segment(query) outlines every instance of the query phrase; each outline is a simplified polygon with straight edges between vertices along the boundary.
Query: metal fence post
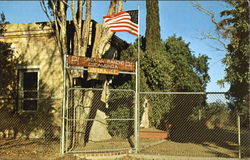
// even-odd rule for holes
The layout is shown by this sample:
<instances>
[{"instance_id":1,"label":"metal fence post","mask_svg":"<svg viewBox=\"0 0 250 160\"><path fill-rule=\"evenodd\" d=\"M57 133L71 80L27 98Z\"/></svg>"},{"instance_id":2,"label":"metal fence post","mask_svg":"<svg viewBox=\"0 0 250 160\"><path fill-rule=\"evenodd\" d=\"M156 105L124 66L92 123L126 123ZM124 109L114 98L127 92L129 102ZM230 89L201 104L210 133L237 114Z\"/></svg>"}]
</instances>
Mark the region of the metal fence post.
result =
<instances>
[{"instance_id":1,"label":"metal fence post","mask_svg":"<svg viewBox=\"0 0 250 160\"><path fill-rule=\"evenodd\" d=\"M239 151L238 156L240 160L241 158L241 134L240 121L240 114L237 113L237 120L238 134L238 153Z\"/></svg>"},{"instance_id":2,"label":"metal fence post","mask_svg":"<svg viewBox=\"0 0 250 160\"><path fill-rule=\"evenodd\" d=\"M65 143L64 145L65 139L65 110L66 98L65 100L66 96L66 92L65 94L66 90L66 61L67 55L64 54L63 61L63 98L62 113L62 119L61 134L61 154L64 154L64 149Z\"/></svg>"},{"instance_id":3,"label":"metal fence post","mask_svg":"<svg viewBox=\"0 0 250 160\"><path fill-rule=\"evenodd\" d=\"M139 88L138 83L138 64L136 61L136 90L135 94L136 92L135 97L135 145L136 153L138 153L138 149L139 137L139 133L138 129L139 125L139 112L138 114L139 110L139 99L138 99L139 97L138 86Z\"/></svg>"}]
</instances>

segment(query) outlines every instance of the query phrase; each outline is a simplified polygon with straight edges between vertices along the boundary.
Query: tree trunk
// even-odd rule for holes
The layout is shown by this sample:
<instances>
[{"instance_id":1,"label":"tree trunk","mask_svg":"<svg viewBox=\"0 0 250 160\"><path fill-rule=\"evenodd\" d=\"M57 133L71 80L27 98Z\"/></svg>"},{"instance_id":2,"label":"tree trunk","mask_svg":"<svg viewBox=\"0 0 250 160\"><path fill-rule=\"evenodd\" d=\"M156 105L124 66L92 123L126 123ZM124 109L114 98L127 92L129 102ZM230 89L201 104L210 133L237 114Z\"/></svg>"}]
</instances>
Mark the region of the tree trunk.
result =
<instances>
[{"instance_id":1,"label":"tree trunk","mask_svg":"<svg viewBox=\"0 0 250 160\"><path fill-rule=\"evenodd\" d=\"M100 100L101 98L100 94L96 95L90 92L92 92L93 91L87 91L90 93L85 93L87 94L89 99L88 101L92 101L92 104L91 108L89 111L89 119L97 118L98 119L103 119L100 121L89 121L86 126L85 138L84 140L86 144L89 140L96 141L98 141L110 139L111 137L108 132L107 128L107 124L106 119L105 121L106 116L105 112L102 111L98 108L102 108L99 106L101 102ZM97 58L101 58L104 53L110 48L110 42L109 42L111 38L114 34L115 33L111 32L105 24L101 24L96 26L96 32L95 39L92 52L92 57ZM112 0L109 9L108 14L112 14L116 12L116 7L118 3L118 13L122 8L122 6L123 2L121 1L113 0ZM93 73L89 73L88 76L88 80L94 79L98 79L98 74ZM95 102L93 102L94 99Z\"/></svg>"},{"instance_id":2,"label":"tree trunk","mask_svg":"<svg viewBox=\"0 0 250 160\"><path fill-rule=\"evenodd\" d=\"M92 5L91 1L86 1L86 14L83 28L82 33L82 41L83 39L81 46L83 46L81 50L82 53L85 53L85 57L86 55L87 48L88 46L90 37L91 17L91 5Z\"/></svg>"}]
</instances>

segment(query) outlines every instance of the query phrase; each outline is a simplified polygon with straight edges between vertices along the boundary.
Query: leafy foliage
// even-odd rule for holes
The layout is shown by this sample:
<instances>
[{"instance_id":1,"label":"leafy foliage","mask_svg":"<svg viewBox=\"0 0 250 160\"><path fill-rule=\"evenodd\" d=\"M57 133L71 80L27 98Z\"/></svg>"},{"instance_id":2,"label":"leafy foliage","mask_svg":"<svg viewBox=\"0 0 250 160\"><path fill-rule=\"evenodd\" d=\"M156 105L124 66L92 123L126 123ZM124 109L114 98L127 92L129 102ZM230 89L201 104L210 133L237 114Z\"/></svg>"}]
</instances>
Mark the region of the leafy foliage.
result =
<instances>
[{"instance_id":1,"label":"leafy foliage","mask_svg":"<svg viewBox=\"0 0 250 160\"><path fill-rule=\"evenodd\" d=\"M232 0L226 0L226 2L230 4L233 8L229 10L222 11L221 14L222 17L229 16L229 18L225 18L219 22L219 26L217 29L222 31L225 38L229 38L230 42L227 47L228 52L222 62L226 65L226 75L223 80L219 81L219 84L223 85L225 83L229 83L230 85L229 93L227 97L230 101L230 108L235 109L242 112L247 112L247 98L249 90L249 51L250 47L249 40L249 2L244 0L240 0L236 1Z\"/></svg>"},{"instance_id":2,"label":"leafy foliage","mask_svg":"<svg viewBox=\"0 0 250 160\"><path fill-rule=\"evenodd\" d=\"M181 37L176 37L175 35L170 37L164 42L160 41L163 49L156 50L153 54L143 50L145 44L141 42L140 51L140 90L143 91L204 91L207 83L209 81L208 68L208 57L204 55L194 56L189 48L189 43L184 42ZM178 104L178 101L172 101L173 96L169 96L167 95L163 97L158 95L147 95L140 97L141 107L145 99L147 99L149 103L150 107L150 112L149 116L150 120L150 125L159 128L167 121L166 116L169 112L173 112L172 114L177 114L182 115L182 119L186 119L189 115L188 111L182 111L186 113L181 113L181 108L184 104ZM112 84L114 88L135 88L135 77L130 75L120 75L114 79ZM122 52L120 59L125 60L136 60L138 52L138 42L136 41L126 50ZM187 97L185 103L187 103L190 99ZM192 104L193 107L198 106L196 104ZM192 107L186 110L192 111ZM139 40L143 41L143 37ZM140 109L143 111L143 108Z\"/></svg>"},{"instance_id":3,"label":"leafy foliage","mask_svg":"<svg viewBox=\"0 0 250 160\"><path fill-rule=\"evenodd\" d=\"M168 58L165 53L164 46L161 40L160 35L159 12L158 0L146 0L147 15L146 16L146 31L145 36L146 34L144 46L145 47L141 47L146 49L143 54L141 58L141 71L145 77L145 81L147 88L144 88L150 91L170 91L172 83L172 80L169 74L173 69L175 67L169 62Z\"/></svg>"},{"instance_id":4,"label":"leafy foliage","mask_svg":"<svg viewBox=\"0 0 250 160\"><path fill-rule=\"evenodd\" d=\"M173 70L174 66L169 62L167 57L165 53L162 51L155 51L154 55L147 52L146 52L144 56L141 60L141 72L143 72L145 76L147 88L151 91L170 91L171 89L172 83L172 79L169 73L171 73Z\"/></svg>"},{"instance_id":5,"label":"leafy foliage","mask_svg":"<svg viewBox=\"0 0 250 160\"><path fill-rule=\"evenodd\" d=\"M210 79L209 75L208 74L208 57L204 55L201 55L197 57L194 56L189 48L189 43L185 43L182 39L181 37L176 37L175 35L168 38L165 43L166 53L168 55L170 63L175 66L171 73L170 71L169 73L172 77L173 81L172 91L204 91L206 87L206 85Z\"/></svg>"},{"instance_id":6,"label":"leafy foliage","mask_svg":"<svg viewBox=\"0 0 250 160\"><path fill-rule=\"evenodd\" d=\"M128 120L114 120L112 121L108 121L108 129L109 133L113 136L119 136L117 137L127 138L134 134L134 121ZM133 113L131 109L125 106L119 106L115 111L111 111L109 114L112 119L120 119L125 118L123 119L128 119Z\"/></svg>"},{"instance_id":7,"label":"leafy foliage","mask_svg":"<svg viewBox=\"0 0 250 160\"><path fill-rule=\"evenodd\" d=\"M135 96L134 92L128 91L130 92L113 92L110 96L109 101L108 103L110 107L106 113L109 118L110 119L133 119L134 117L134 111L135 109L134 104L134 100ZM110 120L112 121L107 121L108 123L108 130L111 135L114 136L125 138L127 138L134 134L134 121L130 120Z\"/></svg>"},{"instance_id":8,"label":"leafy foliage","mask_svg":"<svg viewBox=\"0 0 250 160\"><path fill-rule=\"evenodd\" d=\"M150 126L152 126L161 129L166 129L165 126L165 124L169 122L169 117L166 116L174 106L172 102L173 96L169 94L146 94L142 96L141 95L141 100L145 100L146 99L148 100L149 114ZM142 109L141 109L142 111L144 110Z\"/></svg>"},{"instance_id":9,"label":"leafy foliage","mask_svg":"<svg viewBox=\"0 0 250 160\"><path fill-rule=\"evenodd\" d=\"M202 123L203 123L210 129L212 129L216 127L220 128L224 128L227 126L235 126L235 121L236 119L235 114L230 113L230 111L228 107L224 102L217 100L217 101L210 103L207 104L206 107L199 111L201 112L200 118L202 119ZM198 109L200 109L201 108L197 108L191 118L193 121L197 121L198 119Z\"/></svg>"},{"instance_id":10,"label":"leafy foliage","mask_svg":"<svg viewBox=\"0 0 250 160\"><path fill-rule=\"evenodd\" d=\"M146 18L146 34L145 32L146 40L146 45L145 47L147 52L151 53L152 55L155 51L159 50L159 48L161 45L160 31L159 16L159 11L158 0L146 0L146 7L147 11Z\"/></svg>"}]
</instances>

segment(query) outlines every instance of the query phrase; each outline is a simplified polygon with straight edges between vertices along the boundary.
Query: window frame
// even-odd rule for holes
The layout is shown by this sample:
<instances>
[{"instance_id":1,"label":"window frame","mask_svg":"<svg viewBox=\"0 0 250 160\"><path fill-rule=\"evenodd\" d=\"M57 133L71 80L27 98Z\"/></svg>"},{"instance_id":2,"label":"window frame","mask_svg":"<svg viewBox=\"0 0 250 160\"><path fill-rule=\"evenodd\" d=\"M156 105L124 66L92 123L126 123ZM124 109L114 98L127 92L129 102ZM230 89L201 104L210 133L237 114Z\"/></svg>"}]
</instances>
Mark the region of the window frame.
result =
<instances>
[{"instance_id":1,"label":"window frame","mask_svg":"<svg viewBox=\"0 0 250 160\"><path fill-rule=\"evenodd\" d=\"M21 112L37 112L39 109L39 97L40 97L39 93L40 89L39 85L40 77L40 70L38 66L19 66L18 69L18 111ZM24 73L28 73L26 72L37 72L37 89L35 90L24 90ZM24 101L26 100L36 100L36 106L37 106L35 110L30 110L24 109ZM24 95L25 92L37 92L37 94L36 98L25 98Z\"/></svg>"}]
</instances>

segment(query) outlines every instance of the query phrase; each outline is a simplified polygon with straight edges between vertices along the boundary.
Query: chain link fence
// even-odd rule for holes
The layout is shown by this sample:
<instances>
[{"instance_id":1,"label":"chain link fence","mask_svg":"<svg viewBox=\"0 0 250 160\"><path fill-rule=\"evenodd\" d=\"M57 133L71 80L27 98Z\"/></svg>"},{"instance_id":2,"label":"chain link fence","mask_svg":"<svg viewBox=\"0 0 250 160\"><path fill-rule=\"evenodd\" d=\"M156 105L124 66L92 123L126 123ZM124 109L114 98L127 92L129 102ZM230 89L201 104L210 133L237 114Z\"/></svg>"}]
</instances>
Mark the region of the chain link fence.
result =
<instances>
[{"instance_id":1,"label":"chain link fence","mask_svg":"<svg viewBox=\"0 0 250 160\"><path fill-rule=\"evenodd\" d=\"M147 154L155 154L175 156L188 156L211 157L226 157L230 158L245 157L250 157L249 133L248 126L237 125L237 119L238 115L229 109L227 100L225 97L225 93L199 93L185 92L183 93L179 92L175 93L161 92L156 93L156 92L140 93L140 109L141 111L140 116L141 122L140 133L140 153ZM148 137L144 135L148 133ZM162 136L156 136L157 134Z\"/></svg>"},{"instance_id":2,"label":"chain link fence","mask_svg":"<svg viewBox=\"0 0 250 160\"><path fill-rule=\"evenodd\" d=\"M35 110L20 110L20 99L12 99L0 98L0 115L1 119L0 124L0 159L51 159L51 157L56 157L60 156L60 129L61 121L60 116L62 103L61 99L45 98L38 98L35 100L37 104L38 108Z\"/></svg>"},{"instance_id":3,"label":"chain link fence","mask_svg":"<svg viewBox=\"0 0 250 160\"><path fill-rule=\"evenodd\" d=\"M64 116L61 111L62 99L42 98L37 99L38 107L37 111L19 111L17 106L19 105L18 101L14 99L0 99L0 159L55 159L61 156L60 147L67 153L112 152L136 149L138 144L139 153L143 154L177 156L212 157L224 157L229 158L246 157L250 157L250 146L249 142L250 136L248 125L245 125L245 120L238 114L229 109L227 100L224 93L160 92L143 92L139 94L138 105L138 109L136 106L136 95L134 91L128 90L113 90L74 88L68 90L67 102L65 108ZM61 121L63 116L64 123L63 127ZM136 111L139 111L138 118L136 116ZM135 130L138 123L139 131Z\"/></svg>"}]
</instances>

